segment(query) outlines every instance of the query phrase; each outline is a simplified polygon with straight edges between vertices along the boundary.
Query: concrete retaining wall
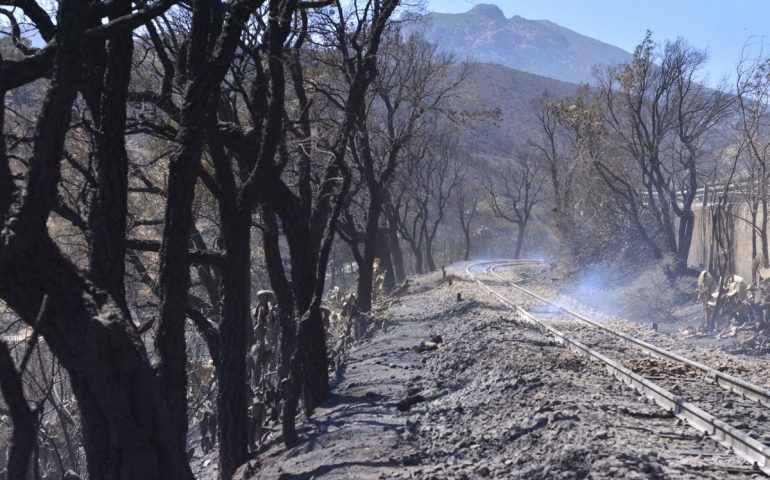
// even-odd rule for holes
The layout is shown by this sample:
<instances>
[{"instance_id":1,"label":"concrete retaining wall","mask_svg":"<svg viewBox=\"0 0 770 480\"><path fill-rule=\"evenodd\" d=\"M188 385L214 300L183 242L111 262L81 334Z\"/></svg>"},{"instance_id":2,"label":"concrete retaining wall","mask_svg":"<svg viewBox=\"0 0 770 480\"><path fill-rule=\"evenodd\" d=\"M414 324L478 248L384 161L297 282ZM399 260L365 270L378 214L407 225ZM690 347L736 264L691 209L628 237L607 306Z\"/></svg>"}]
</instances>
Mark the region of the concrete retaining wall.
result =
<instances>
[{"instance_id":1,"label":"concrete retaining wall","mask_svg":"<svg viewBox=\"0 0 770 480\"><path fill-rule=\"evenodd\" d=\"M748 204L742 203L736 203L728 206L728 210L732 215L732 223L734 243L730 254L736 267L736 274L743 276L750 283L752 275L752 234L749 222L741 219L750 220L750 212ZM712 220L713 206L694 208L695 218L693 240L688 259L689 266L700 270L709 264L709 259L715 258L716 254L712 244ZM761 242L757 238L757 249L761 253Z\"/></svg>"}]
</instances>

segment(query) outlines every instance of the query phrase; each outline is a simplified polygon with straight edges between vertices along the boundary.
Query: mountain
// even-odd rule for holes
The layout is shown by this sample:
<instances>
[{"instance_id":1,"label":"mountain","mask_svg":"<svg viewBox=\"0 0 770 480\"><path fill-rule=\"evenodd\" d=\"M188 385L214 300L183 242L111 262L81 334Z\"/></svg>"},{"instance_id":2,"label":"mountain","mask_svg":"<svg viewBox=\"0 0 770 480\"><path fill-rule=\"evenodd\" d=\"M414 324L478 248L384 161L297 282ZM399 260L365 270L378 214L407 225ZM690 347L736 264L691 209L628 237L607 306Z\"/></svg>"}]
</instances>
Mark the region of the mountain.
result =
<instances>
[{"instance_id":1,"label":"mountain","mask_svg":"<svg viewBox=\"0 0 770 480\"><path fill-rule=\"evenodd\" d=\"M419 17L419 28L429 41L438 44L441 51L454 54L459 58L478 62L493 63L528 72L573 83L593 83L592 71L594 66L630 61L631 54L619 48L580 34L547 20L531 20L518 16L506 18L499 6L479 3L468 12L456 14L430 13Z\"/></svg>"}]
</instances>

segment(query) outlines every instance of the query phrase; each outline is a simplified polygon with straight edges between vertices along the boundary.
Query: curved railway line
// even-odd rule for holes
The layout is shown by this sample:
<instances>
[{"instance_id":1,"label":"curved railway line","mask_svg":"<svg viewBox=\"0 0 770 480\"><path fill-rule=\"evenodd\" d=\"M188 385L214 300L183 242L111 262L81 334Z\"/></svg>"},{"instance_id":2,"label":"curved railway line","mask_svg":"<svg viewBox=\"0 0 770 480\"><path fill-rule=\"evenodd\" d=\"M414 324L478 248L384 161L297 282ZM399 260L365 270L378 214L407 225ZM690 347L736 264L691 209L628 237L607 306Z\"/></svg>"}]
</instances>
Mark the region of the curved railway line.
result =
<instances>
[{"instance_id":1,"label":"curved railway line","mask_svg":"<svg viewBox=\"0 0 770 480\"><path fill-rule=\"evenodd\" d=\"M466 274L483 289L512 310L520 320L545 331L563 346L603 364L609 374L675 415L751 464L770 477L770 422L766 411L770 403L770 391L764 388L606 326L512 282L498 273L497 269L536 262L506 260L473 262L466 267ZM660 376L660 372L675 373Z\"/></svg>"}]
</instances>

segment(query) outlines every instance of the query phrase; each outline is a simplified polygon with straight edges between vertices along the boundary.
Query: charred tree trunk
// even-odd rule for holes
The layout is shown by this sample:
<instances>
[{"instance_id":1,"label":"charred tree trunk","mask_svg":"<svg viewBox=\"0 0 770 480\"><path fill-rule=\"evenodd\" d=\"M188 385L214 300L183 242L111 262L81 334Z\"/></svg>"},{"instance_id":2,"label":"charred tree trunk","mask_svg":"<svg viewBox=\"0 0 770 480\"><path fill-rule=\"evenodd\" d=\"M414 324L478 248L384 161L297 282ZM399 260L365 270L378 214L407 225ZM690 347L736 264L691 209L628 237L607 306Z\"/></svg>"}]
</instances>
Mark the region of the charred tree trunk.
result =
<instances>
[{"instance_id":1,"label":"charred tree trunk","mask_svg":"<svg viewBox=\"0 0 770 480\"><path fill-rule=\"evenodd\" d=\"M373 295L373 268L377 250L379 224L383 203L380 192L374 187L370 187L371 191L370 193L371 197L367 212L367 221L364 235L363 262L358 263L359 273L357 285L357 306L363 312L371 311Z\"/></svg>"},{"instance_id":2,"label":"charred tree trunk","mask_svg":"<svg viewBox=\"0 0 770 480\"><path fill-rule=\"evenodd\" d=\"M192 208L202 146L203 129L201 121L206 111L207 96L201 96L201 85L194 84L188 89L189 107L184 110L177 140L177 151L170 161L168 179L168 197L164 223L164 233L161 246L159 282L161 298L160 315L156 337L156 346L160 359L158 372L167 400L172 407L171 420L176 432L176 440L182 449L186 445L188 421L187 416L187 387L185 326L187 298L190 282L190 262L187 254L190 234L194 222Z\"/></svg>"},{"instance_id":3,"label":"charred tree trunk","mask_svg":"<svg viewBox=\"0 0 770 480\"><path fill-rule=\"evenodd\" d=\"M217 399L218 415L219 464L220 478L225 479L231 478L236 469L247 460L248 450L248 387L245 361L249 336L251 295L250 249L251 211L230 211L221 217L222 225L222 233L225 249L225 263L222 272L222 319L219 331L220 352L217 371L218 385Z\"/></svg>"},{"instance_id":4,"label":"charred tree trunk","mask_svg":"<svg viewBox=\"0 0 770 480\"><path fill-rule=\"evenodd\" d=\"M326 353L325 332L320 311L316 314L309 314L311 305L316 273L316 255L302 256L296 255L296 250L292 255L292 282L295 301L294 314L294 321L298 326L296 346L292 359L297 358L301 366L299 381L300 389L305 413L310 416L315 408L328 396L328 361ZM308 239L302 235L298 238ZM299 340L304 334L305 338ZM293 370L289 372L294 375Z\"/></svg>"},{"instance_id":5,"label":"charred tree trunk","mask_svg":"<svg viewBox=\"0 0 770 480\"><path fill-rule=\"evenodd\" d=\"M314 192L310 185L310 170L307 162L301 170L296 194L285 184L280 175L281 171L272 164L275 144L271 145L269 141L284 142L283 120L286 112L284 106L283 45L288 33L292 13L298 2L271 2L270 9L271 34L269 38L271 91L269 123L275 129L266 128L260 159L266 163L257 167L249 180L262 173L270 174L260 194L260 204L274 210L281 218L291 254L291 281L295 318L300 317L295 348L290 360L288 377L283 380L284 391L283 432L285 445L292 446L297 442L295 419L300 392L304 398L305 413L310 415L328 393L328 376L325 333L320 308L322 300L327 266L344 198L349 191L351 175L345 161L347 151L357 114L363 107L368 89L376 72L377 49L387 20L397 5L397 0L376 3L371 12L373 18L368 42L355 48L358 59L347 64L353 71L342 123L332 147L333 157L327 165L318 191ZM300 75L301 62L294 62L292 70L296 86L302 88L302 83L296 80ZM307 17L301 13L303 32L307 33ZM299 36L298 43L304 38L304 34Z\"/></svg>"},{"instance_id":6,"label":"charred tree trunk","mask_svg":"<svg viewBox=\"0 0 770 480\"><path fill-rule=\"evenodd\" d=\"M93 203L89 213L90 261L90 273L94 282L109 293L128 316L124 282L125 270L128 175L128 157L125 146L126 104L130 79L133 47L132 32L128 31L115 36L108 41L106 66L100 104L101 111L92 112L92 116L98 119L98 131L96 135L95 148L97 187ZM131 2L122 0L116 3L117 10L112 19L131 12Z\"/></svg>"},{"instance_id":7,"label":"charred tree trunk","mask_svg":"<svg viewBox=\"0 0 770 480\"><path fill-rule=\"evenodd\" d=\"M326 178L342 178L342 184L337 192L333 192L329 182L325 187L325 198L314 214L311 231L313 242L318 248L315 258L315 274L312 279L312 296L309 304L299 320L295 349L290 360L288 377L284 384L284 393L285 401L282 426L285 444L290 447L296 444L298 440L295 427L295 417L301 391L303 397L305 412L308 417L312 412L329 393L328 376L328 362L326 348L326 336L320 309L323 295L327 265L344 198L350 187L350 173L341 161L345 151L344 139L336 154L335 164L328 168Z\"/></svg>"},{"instance_id":8,"label":"charred tree trunk","mask_svg":"<svg viewBox=\"0 0 770 480\"><path fill-rule=\"evenodd\" d=\"M465 243L464 257L463 257L465 261L469 261L470 257L471 243L470 231L469 228L463 228L464 237Z\"/></svg>"},{"instance_id":9,"label":"charred tree trunk","mask_svg":"<svg viewBox=\"0 0 770 480\"><path fill-rule=\"evenodd\" d=\"M393 263L388 238L387 229L381 228L378 233L377 256L380 260L384 273L383 291L387 292L391 291L395 286L395 276Z\"/></svg>"},{"instance_id":10,"label":"charred tree trunk","mask_svg":"<svg viewBox=\"0 0 770 480\"><path fill-rule=\"evenodd\" d=\"M688 269L688 262L689 252L691 247L694 228L695 215L691 208L686 208L680 217L679 234L679 242L676 260L676 272L678 275L682 275L686 273Z\"/></svg>"},{"instance_id":11,"label":"charred tree trunk","mask_svg":"<svg viewBox=\"0 0 770 480\"><path fill-rule=\"evenodd\" d=\"M56 31L56 52L52 77L33 137L34 146L24 187L11 208L0 195L0 215L6 219L4 233L0 240L0 296L28 325L36 325L52 352L68 372L81 415L89 477L96 480L134 478L156 479L169 478L192 479L184 449L174 440L167 406L141 340L124 312L106 291L94 285L59 250L47 234L46 223L55 200L61 175L60 164L72 106L80 80L84 24L89 6L82 2L64 0L59 3ZM40 322L36 321L43 299L47 294L49 302ZM0 157L0 178L6 171L7 159Z\"/></svg>"},{"instance_id":12,"label":"charred tree trunk","mask_svg":"<svg viewBox=\"0 0 770 480\"><path fill-rule=\"evenodd\" d=\"M752 265L755 266L757 265L757 257L758 253L757 244L757 215L756 204L751 205L751 221L750 225L752 230L751 233L751 253ZM752 268L752 285L757 285L758 278L757 277L757 268Z\"/></svg>"},{"instance_id":13,"label":"charred tree trunk","mask_svg":"<svg viewBox=\"0 0 770 480\"><path fill-rule=\"evenodd\" d=\"M256 6L255 2L241 2L232 4L226 13L223 5L197 0L192 3L192 26L186 64L190 81L185 90L176 139L176 149L169 162L167 205L164 220L163 239L161 243L159 281L161 297L160 314L156 338L156 346L160 359L158 373L168 402L173 407L171 421L176 431L176 439L181 448L185 448L187 433L187 393L185 327L187 298L190 282L190 262L187 253L190 234L194 224L192 208L207 122L211 112L216 112L219 87L227 72L240 38L243 26ZM222 352L229 347L222 345ZM239 348L237 342L234 351Z\"/></svg>"},{"instance_id":14,"label":"charred tree trunk","mask_svg":"<svg viewBox=\"0 0 770 480\"><path fill-rule=\"evenodd\" d=\"M516 259L520 258L525 236L525 232L526 224L518 224L517 227L517 234L514 253L514 258Z\"/></svg>"},{"instance_id":15,"label":"charred tree trunk","mask_svg":"<svg viewBox=\"0 0 770 480\"><path fill-rule=\"evenodd\" d=\"M478 196L475 196L469 206L470 208L466 211L467 202L467 198L463 192L461 192L457 204L458 216L460 221L460 225L463 232L465 249L464 250L464 260L467 261L470 259L471 243L471 226L477 211L478 203Z\"/></svg>"},{"instance_id":16,"label":"charred tree trunk","mask_svg":"<svg viewBox=\"0 0 770 480\"><path fill-rule=\"evenodd\" d=\"M421 238L420 241L416 243L413 239L409 241L410 249L414 258L414 265L415 273L419 275L424 273L423 262L423 255L421 245Z\"/></svg>"},{"instance_id":17,"label":"charred tree trunk","mask_svg":"<svg viewBox=\"0 0 770 480\"><path fill-rule=\"evenodd\" d=\"M302 367L303 362L306 358L304 352L308 352L311 349L310 342L311 333L313 329L310 324L314 322L310 318L311 313L309 310L299 322L296 348L289 362L289 370L287 379L284 383L284 403L282 422L282 427L284 438L284 443L290 448L294 446L298 443L298 439L295 428L297 407L300 399L299 396L303 386L304 381Z\"/></svg>"},{"instance_id":18,"label":"charred tree trunk","mask_svg":"<svg viewBox=\"0 0 770 480\"><path fill-rule=\"evenodd\" d=\"M770 217L770 212L768 212L768 204L767 193L763 193L762 204L762 211L760 236L761 240L762 252L764 260L763 266L767 268L770 264L770 254L768 236L768 220ZM766 185L763 190L767 189Z\"/></svg>"},{"instance_id":19,"label":"charred tree trunk","mask_svg":"<svg viewBox=\"0 0 770 480\"><path fill-rule=\"evenodd\" d=\"M433 246L431 241L426 241L425 248L425 259L428 271L432 272L437 270L437 268L433 256Z\"/></svg>"},{"instance_id":20,"label":"charred tree trunk","mask_svg":"<svg viewBox=\"0 0 770 480\"><path fill-rule=\"evenodd\" d=\"M284 441L288 447L296 444L295 416L301 393L305 414L309 417L329 394L326 334L320 307L322 302L327 265L344 197L348 193L350 182L350 173L341 166L341 157L344 153L337 153L336 163L327 169L324 189L318 194L323 198L307 223L295 224L284 217L284 228L291 251L292 267L292 292L294 299L294 312L298 325L294 348L289 362L288 375L284 381L284 397L283 426ZM331 179L343 178L342 184L336 192Z\"/></svg>"},{"instance_id":21,"label":"charred tree trunk","mask_svg":"<svg viewBox=\"0 0 770 480\"><path fill-rule=\"evenodd\" d=\"M219 478L229 480L239 466L247 461L249 438L248 418L249 386L247 379L246 356L253 337L250 315L251 297L251 204L245 207L239 203L238 193L233 164L245 165L243 157L235 154L236 163L226 150L217 135L217 108L228 121L234 119L223 101L211 104L206 128L208 144L218 188L212 189L219 208L220 232L224 250L224 259L221 271L221 321L219 326L217 342L221 347L215 361L218 384L217 399L217 432L219 444Z\"/></svg>"},{"instance_id":22,"label":"charred tree trunk","mask_svg":"<svg viewBox=\"0 0 770 480\"><path fill-rule=\"evenodd\" d=\"M40 332L53 352L67 370L83 421L84 446L88 463L89 477L95 479L127 479L131 478L160 479L172 478L193 479L184 451L175 440L169 417L170 413L140 339L133 326L109 295L80 276L75 266L63 257L49 239L32 243L27 251L19 252L12 264L5 264L0 272L0 289L6 302L30 325L34 324L44 293L49 296L49 306L44 314Z\"/></svg>"},{"instance_id":23,"label":"charred tree trunk","mask_svg":"<svg viewBox=\"0 0 770 480\"><path fill-rule=\"evenodd\" d=\"M303 405L305 413L309 417L316 408L321 405L321 402L329 396L329 380L326 335L321 312L319 308L311 307L308 312L306 329L302 334L307 336L307 342L303 349L304 355L302 362L304 366L302 374L302 389Z\"/></svg>"},{"instance_id":24,"label":"charred tree trunk","mask_svg":"<svg viewBox=\"0 0 770 480\"><path fill-rule=\"evenodd\" d=\"M405 272L403 254L398 236L397 226L397 222L391 218L388 218L388 224L386 228L386 232L388 241L388 246L391 253L394 277L395 282L399 283L403 281L405 277Z\"/></svg>"},{"instance_id":25,"label":"charred tree trunk","mask_svg":"<svg viewBox=\"0 0 770 480\"><path fill-rule=\"evenodd\" d=\"M294 299L290 284L287 280L280 251L279 240L279 226L273 211L268 205L262 204L262 218L264 223L263 236L263 245L266 265L271 286L275 292L279 307L279 316L281 328L281 341L280 350L281 360L279 364L279 378L287 378L291 354L295 348L296 336L296 323L293 315L294 307Z\"/></svg>"},{"instance_id":26,"label":"charred tree trunk","mask_svg":"<svg viewBox=\"0 0 770 480\"><path fill-rule=\"evenodd\" d=\"M6 469L7 479L21 479L28 478L28 468L33 450L35 446L37 427L37 414L29 406L25 396L21 375L16 367L5 342L0 341L0 389L12 421L12 429Z\"/></svg>"},{"instance_id":27,"label":"charred tree trunk","mask_svg":"<svg viewBox=\"0 0 770 480\"><path fill-rule=\"evenodd\" d=\"M3 90L0 93L0 220L0 224L4 225L16 189L13 172L11 171L7 153L7 149L4 136L5 114L5 99L7 92Z\"/></svg>"}]
</instances>

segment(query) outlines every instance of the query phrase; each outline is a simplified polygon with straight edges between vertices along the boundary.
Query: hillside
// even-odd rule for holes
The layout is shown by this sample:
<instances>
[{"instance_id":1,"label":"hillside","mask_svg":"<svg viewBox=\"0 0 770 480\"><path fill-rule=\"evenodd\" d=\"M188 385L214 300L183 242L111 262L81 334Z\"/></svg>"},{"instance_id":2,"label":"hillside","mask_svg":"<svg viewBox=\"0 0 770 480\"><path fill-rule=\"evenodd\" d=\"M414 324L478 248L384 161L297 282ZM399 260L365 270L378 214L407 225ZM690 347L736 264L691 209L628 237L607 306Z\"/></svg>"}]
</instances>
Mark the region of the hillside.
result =
<instances>
[{"instance_id":1,"label":"hillside","mask_svg":"<svg viewBox=\"0 0 770 480\"><path fill-rule=\"evenodd\" d=\"M426 38L437 44L442 51L456 54L458 58L487 63L495 63L516 69L573 83L592 82L592 72L594 65L627 62L631 55L622 49L583 35L546 20L531 20L518 16L507 18L499 7L480 3L467 12L458 14L430 13L421 17L421 27Z\"/></svg>"},{"instance_id":2,"label":"hillside","mask_svg":"<svg viewBox=\"0 0 770 480\"><path fill-rule=\"evenodd\" d=\"M499 109L500 115L499 120L481 122L465 130L463 142L470 150L489 155L501 154L506 155L518 144L524 141L535 132L535 127L533 107L546 91L553 97L560 97L575 94L578 85L552 79L513 69L497 64L482 63L473 65L473 74L462 90L460 104L467 109L493 110Z\"/></svg>"}]
</instances>

